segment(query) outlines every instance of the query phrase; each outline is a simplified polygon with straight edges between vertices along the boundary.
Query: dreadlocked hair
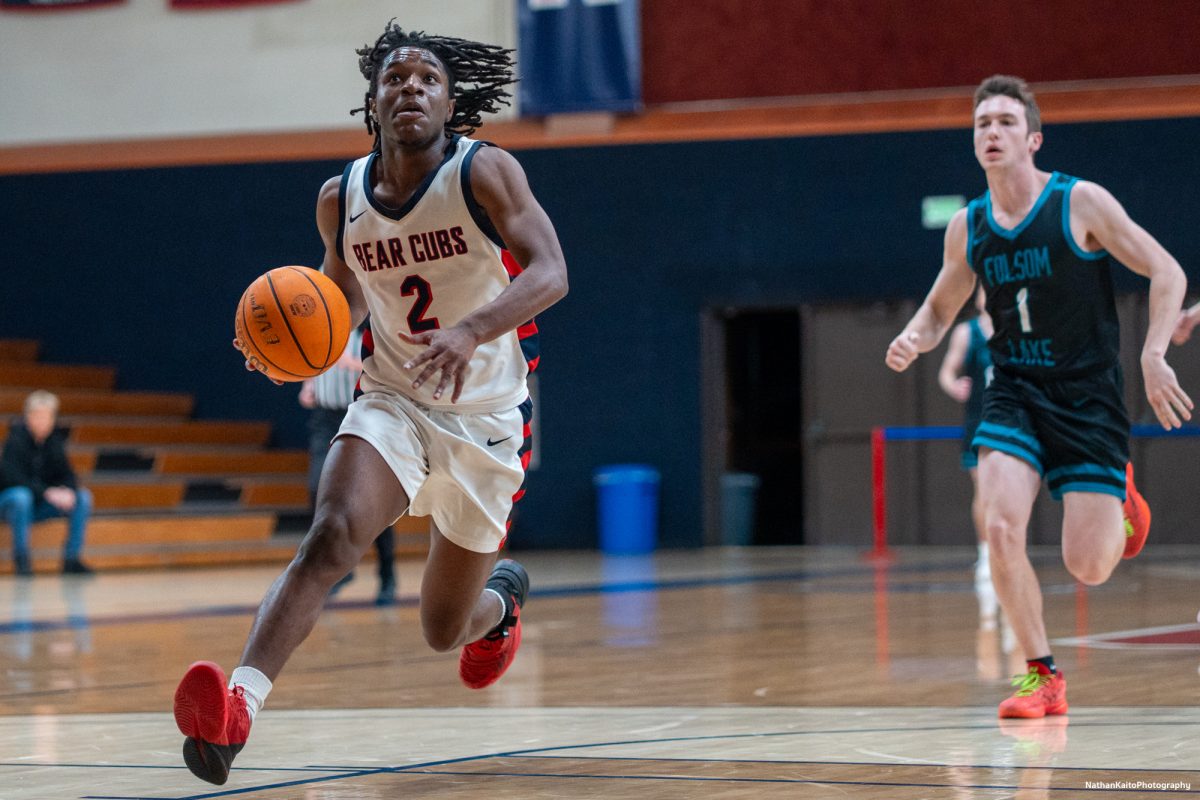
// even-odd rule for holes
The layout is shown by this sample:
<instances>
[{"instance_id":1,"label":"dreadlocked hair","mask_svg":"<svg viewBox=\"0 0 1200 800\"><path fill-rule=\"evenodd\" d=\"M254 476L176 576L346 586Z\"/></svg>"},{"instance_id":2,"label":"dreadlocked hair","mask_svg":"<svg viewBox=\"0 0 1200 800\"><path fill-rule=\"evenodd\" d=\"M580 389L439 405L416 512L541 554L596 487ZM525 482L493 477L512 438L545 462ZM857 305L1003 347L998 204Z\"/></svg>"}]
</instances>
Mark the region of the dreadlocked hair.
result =
<instances>
[{"instance_id":1,"label":"dreadlocked hair","mask_svg":"<svg viewBox=\"0 0 1200 800\"><path fill-rule=\"evenodd\" d=\"M406 32L392 19L374 44L358 49L360 71L369 83L363 106L352 110L351 114L363 113L368 133L375 135L374 150L380 150L380 131L378 123L370 112L370 103L377 89L380 70L387 55L400 47L413 47L429 51L444 65L448 73L450 93L456 108L444 127L447 136L457 133L469 135L482 124L482 113L497 113L501 104L510 105L511 94L503 88L514 83L512 49L452 37L434 36L417 31Z\"/></svg>"}]
</instances>

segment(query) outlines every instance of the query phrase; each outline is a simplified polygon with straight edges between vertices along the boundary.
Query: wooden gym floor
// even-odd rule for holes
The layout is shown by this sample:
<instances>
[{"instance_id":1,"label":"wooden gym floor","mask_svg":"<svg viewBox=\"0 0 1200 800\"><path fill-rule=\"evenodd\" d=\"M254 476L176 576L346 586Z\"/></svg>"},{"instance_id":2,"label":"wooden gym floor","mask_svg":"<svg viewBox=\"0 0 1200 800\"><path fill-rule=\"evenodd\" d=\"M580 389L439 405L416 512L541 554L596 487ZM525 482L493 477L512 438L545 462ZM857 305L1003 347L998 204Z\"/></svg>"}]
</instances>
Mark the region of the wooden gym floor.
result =
<instances>
[{"instance_id":1,"label":"wooden gym floor","mask_svg":"<svg viewBox=\"0 0 1200 800\"><path fill-rule=\"evenodd\" d=\"M435 655L420 639L415 604L419 564L400 563L401 604L376 609L371 565L364 565L284 671L225 787L199 782L183 767L170 707L174 685L189 662L203 658L233 666L255 607L278 568L112 573L86 579L0 577L0 799L98 798L398 798L1134 798L1200 794L1200 626L1196 622L1200 549L1155 549L1152 544L1138 560L1121 565L1109 585L1085 591L1068 578L1053 550L1035 553L1055 654L1069 681L1070 715L1049 720L999 724L994 711L1021 659L1002 650L1002 630L981 625L972 580L973 549L911 549L879 569L852 550L774 549L713 550L606 559L595 553L520 553L533 578L521 652L509 674L491 689L473 693L457 683L456 655Z\"/></svg>"}]
</instances>

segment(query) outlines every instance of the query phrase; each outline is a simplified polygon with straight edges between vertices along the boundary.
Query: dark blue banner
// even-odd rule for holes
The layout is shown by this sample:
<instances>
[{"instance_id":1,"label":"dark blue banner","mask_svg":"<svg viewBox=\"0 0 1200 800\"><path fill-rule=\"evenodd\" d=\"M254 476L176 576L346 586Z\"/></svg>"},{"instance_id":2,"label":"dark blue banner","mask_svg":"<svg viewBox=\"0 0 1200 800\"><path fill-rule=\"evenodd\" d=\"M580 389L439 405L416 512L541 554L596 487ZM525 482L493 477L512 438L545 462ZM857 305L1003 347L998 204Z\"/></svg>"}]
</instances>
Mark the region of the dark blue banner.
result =
<instances>
[{"instance_id":1,"label":"dark blue banner","mask_svg":"<svg viewBox=\"0 0 1200 800\"><path fill-rule=\"evenodd\" d=\"M641 109L641 45L639 0L519 0L519 29L518 50L520 77L518 88L521 114L534 116L585 111L635 111Z\"/></svg>"}]
</instances>

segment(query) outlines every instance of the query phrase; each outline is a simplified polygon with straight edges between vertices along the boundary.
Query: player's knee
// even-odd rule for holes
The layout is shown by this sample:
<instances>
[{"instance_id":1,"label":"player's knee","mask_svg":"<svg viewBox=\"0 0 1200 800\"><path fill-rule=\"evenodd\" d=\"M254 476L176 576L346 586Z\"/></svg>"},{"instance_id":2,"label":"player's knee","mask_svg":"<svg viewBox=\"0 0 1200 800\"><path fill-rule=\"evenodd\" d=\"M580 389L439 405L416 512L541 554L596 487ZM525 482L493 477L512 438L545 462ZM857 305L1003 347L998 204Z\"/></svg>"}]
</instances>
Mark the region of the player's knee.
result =
<instances>
[{"instance_id":1,"label":"player's knee","mask_svg":"<svg viewBox=\"0 0 1200 800\"><path fill-rule=\"evenodd\" d=\"M421 613L421 624L423 637L431 649L437 652L446 652L456 649L464 644L463 639L469 619L448 609L439 611L422 602Z\"/></svg>"},{"instance_id":2,"label":"player's knee","mask_svg":"<svg viewBox=\"0 0 1200 800\"><path fill-rule=\"evenodd\" d=\"M1070 569L1071 574L1079 581L1084 584L1090 586L1098 586L1106 582L1111 574L1111 568L1105 568L1093 564L1086 568L1080 569Z\"/></svg>"},{"instance_id":3,"label":"player's knee","mask_svg":"<svg viewBox=\"0 0 1200 800\"><path fill-rule=\"evenodd\" d=\"M1068 570L1077 580L1086 585L1093 586L1103 584L1112 573L1115 563L1105 563L1097 553L1087 551L1080 548L1065 547L1063 555L1065 565Z\"/></svg>"},{"instance_id":4,"label":"player's knee","mask_svg":"<svg viewBox=\"0 0 1200 800\"><path fill-rule=\"evenodd\" d=\"M447 652L462 647L470 620L470 615L451 605L441 605L427 601L427 597L422 599L420 611L422 634L430 648L437 652Z\"/></svg>"},{"instance_id":5,"label":"player's knee","mask_svg":"<svg viewBox=\"0 0 1200 800\"><path fill-rule=\"evenodd\" d=\"M1000 514L987 514L985 521L985 533L989 546L996 555L1002 559L1024 551L1025 545L1025 533L1024 526L1018 524L1006 515Z\"/></svg>"},{"instance_id":6,"label":"player's knee","mask_svg":"<svg viewBox=\"0 0 1200 800\"><path fill-rule=\"evenodd\" d=\"M436 628L431 628L423 626L423 634L426 641L430 648L436 652L449 652L456 649L460 646L459 641L460 636L452 634L444 629Z\"/></svg>"},{"instance_id":7,"label":"player's knee","mask_svg":"<svg viewBox=\"0 0 1200 800\"><path fill-rule=\"evenodd\" d=\"M332 582L349 572L357 563L359 554L353 543L348 520L343 515L322 512L317 517L299 549L296 558L297 568L304 573L322 577Z\"/></svg>"}]
</instances>

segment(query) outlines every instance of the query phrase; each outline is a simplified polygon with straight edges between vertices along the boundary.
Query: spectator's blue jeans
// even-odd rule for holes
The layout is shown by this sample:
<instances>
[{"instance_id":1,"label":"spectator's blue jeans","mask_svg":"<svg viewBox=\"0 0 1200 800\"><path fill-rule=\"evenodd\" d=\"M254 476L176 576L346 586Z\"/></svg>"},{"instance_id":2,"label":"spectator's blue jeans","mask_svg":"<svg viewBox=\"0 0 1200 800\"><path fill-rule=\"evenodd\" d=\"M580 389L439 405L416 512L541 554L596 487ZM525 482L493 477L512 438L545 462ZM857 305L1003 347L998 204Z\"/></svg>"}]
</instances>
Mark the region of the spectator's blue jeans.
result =
<instances>
[{"instance_id":1,"label":"spectator's blue jeans","mask_svg":"<svg viewBox=\"0 0 1200 800\"><path fill-rule=\"evenodd\" d=\"M58 517L68 517L68 534L64 549L64 559L78 559L84 543L86 527L92 508L93 502L91 492L83 487L76 489L76 502L72 512L65 514L41 497L35 498L33 492L27 487L20 486L0 490L0 518L8 522L12 531L14 557L28 557L30 526L35 522Z\"/></svg>"}]
</instances>

